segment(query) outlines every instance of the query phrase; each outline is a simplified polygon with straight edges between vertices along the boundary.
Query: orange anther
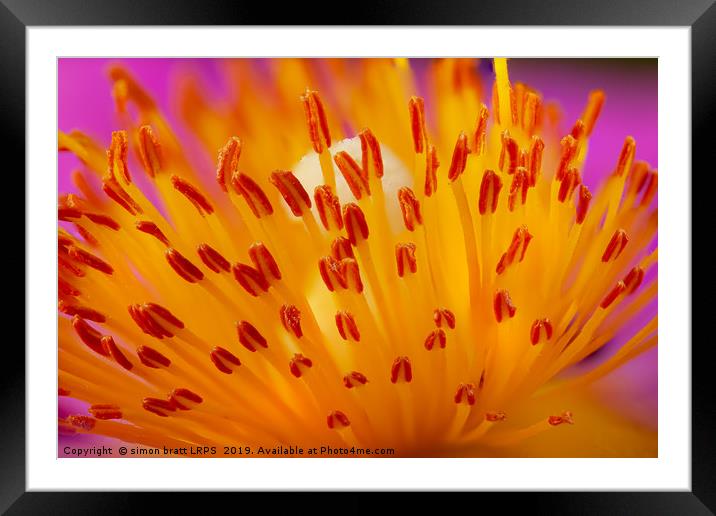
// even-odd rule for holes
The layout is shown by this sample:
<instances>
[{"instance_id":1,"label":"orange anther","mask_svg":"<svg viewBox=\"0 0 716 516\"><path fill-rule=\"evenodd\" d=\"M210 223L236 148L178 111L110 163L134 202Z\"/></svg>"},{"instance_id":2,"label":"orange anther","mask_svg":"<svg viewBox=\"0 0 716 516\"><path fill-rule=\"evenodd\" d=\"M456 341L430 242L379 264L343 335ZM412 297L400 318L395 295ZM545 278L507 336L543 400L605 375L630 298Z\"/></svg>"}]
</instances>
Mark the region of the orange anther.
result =
<instances>
[{"instance_id":1,"label":"orange anther","mask_svg":"<svg viewBox=\"0 0 716 516\"><path fill-rule=\"evenodd\" d=\"M499 194L502 188L502 182L498 175L493 170L486 170L483 176L481 184L478 205L480 214L483 215L488 212L493 213L496 211L499 198Z\"/></svg>"},{"instance_id":2,"label":"orange anther","mask_svg":"<svg viewBox=\"0 0 716 516\"><path fill-rule=\"evenodd\" d=\"M277 188L294 215L298 217L303 215L304 210L310 210L312 205L310 197L300 182L291 171L283 171L275 170L270 175L270 182Z\"/></svg>"},{"instance_id":3,"label":"orange anther","mask_svg":"<svg viewBox=\"0 0 716 516\"><path fill-rule=\"evenodd\" d=\"M424 151L427 140L427 136L424 106L424 100L420 97L414 96L409 99L408 107L411 125L411 130L413 141L414 152L421 155Z\"/></svg>"},{"instance_id":4,"label":"orange anther","mask_svg":"<svg viewBox=\"0 0 716 516\"><path fill-rule=\"evenodd\" d=\"M201 270L175 249L173 248L168 248L165 252L165 256L167 261L175 272L186 281L190 283L195 283L204 279L204 275Z\"/></svg>"},{"instance_id":5,"label":"orange anther","mask_svg":"<svg viewBox=\"0 0 716 516\"><path fill-rule=\"evenodd\" d=\"M391 374L390 379L393 384L400 382L403 383L410 383L413 377L412 366L410 360L407 356L399 356L394 361L391 367Z\"/></svg>"},{"instance_id":6,"label":"orange anther","mask_svg":"<svg viewBox=\"0 0 716 516\"><path fill-rule=\"evenodd\" d=\"M341 230L343 227L343 219L341 213L341 209L339 200L337 196L333 194L330 187L326 185L320 185L315 188L314 193L314 199L321 222L326 230Z\"/></svg>"},{"instance_id":7,"label":"orange anther","mask_svg":"<svg viewBox=\"0 0 716 516\"><path fill-rule=\"evenodd\" d=\"M146 125L140 127L139 132L139 151L141 160L146 171L150 177L154 177L161 171L163 163L162 149L151 127Z\"/></svg>"},{"instance_id":8,"label":"orange anther","mask_svg":"<svg viewBox=\"0 0 716 516\"><path fill-rule=\"evenodd\" d=\"M407 187L401 187L398 192L398 199L400 206L405 226L410 231L414 231L416 224L422 224L423 222L419 203L413 191Z\"/></svg>"},{"instance_id":9,"label":"orange anther","mask_svg":"<svg viewBox=\"0 0 716 516\"><path fill-rule=\"evenodd\" d=\"M498 323L507 317L511 318L515 316L516 309L507 290L498 290L494 296L493 307L495 316Z\"/></svg>"},{"instance_id":10,"label":"orange anther","mask_svg":"<svg viewBox=\"0 0 716 516\"><path fill-rule=\"evenodd\" d=\"M380 145L370 129L366 128L359 133L361 143L362 161L362 168L368 178L371 167L377 178L382 178L384 173L384 168L381 149Z\"/></svg>"},{"instance_id":11,"label":"orange anther","mask_svg":"<svg viewBox=\"0 0 716 516\"><path fill-rule=\"evenodd\" d=\"M416 248L415 244L411 243L400 243L395 245L395 252L398 276L403 277L407 268L413 275L417 272L417 262L415 254Z\"/></svg>"},{"instance_id":12,"label":"orange anther","mask_svg":"<svg viewBox=\"0 0 716 516\"><path fill-rule=\"evenodd\" d=\"M545 318L535 320L532 325L530 331L530 340L533 346L541 342L549 341L552 337L553 333L553 328L549 319Z\"/></svg>"},{"instance_id":13,"label":"orange anther","mask_svg":"<svg viewBox=\"0 0 716 516\"><path fill-rule=\"evenodd\" d=\"M448 173L448 179L453 182L463 173L466 167L469 150L468 148L467 137L464 132L461 132L458 138L454 149L450 166Z\"/></svg>"},{"instance_id":14,"label":"orange anther","mask_svg":"<svg viewBox=\"0 0 716 516\"><path fill-rule=\"evenodd\" d=\"M370 189L367 174L349 154L344 151L339 151L334 157L334 161L338 167L354 197L359 200L365 195L370 195Z\"/></svg>"},{"instance_id":15,"label":"orange anther","mask_svg":"<svg viewBox=\"0 0 716 516\"><path fill-rule=\"evenodd\" d=\"M186 197L195 207L199 213L203 216L214 213L213 206L208 201L204 195L195 187L185 180L175 175L171 175L171 182L175 189Z\"/></svg>"},{"instance_id":16,"label":"orange anther","mask_svg":"<svg viewBox=\"0 0 716 516\"><path fill-rule=\"evenodd\" d=\"M307 89L304 95L300 96L302 101L310 138L313 148L316 153L322 153L324 146L330 149L331 143L331 139L324 108L320 97L316 91L312 91Z\"/></svg>"}]
</instances>

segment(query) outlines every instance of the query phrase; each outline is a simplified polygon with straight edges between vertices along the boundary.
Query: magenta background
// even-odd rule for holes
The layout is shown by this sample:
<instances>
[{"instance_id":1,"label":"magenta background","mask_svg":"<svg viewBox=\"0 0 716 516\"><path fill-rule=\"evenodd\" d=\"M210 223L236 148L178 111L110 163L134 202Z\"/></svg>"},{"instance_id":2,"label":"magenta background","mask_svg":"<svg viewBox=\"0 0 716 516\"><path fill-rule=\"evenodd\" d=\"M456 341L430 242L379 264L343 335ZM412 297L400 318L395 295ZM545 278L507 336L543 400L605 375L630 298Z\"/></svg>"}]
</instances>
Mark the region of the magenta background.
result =
<instances>
[{"instance_id":1,"label":"magenta background","mask_svg":"<svg viewBox=\"0 0 716 516\"><path fill-rule=\"evenodd\" d=\"M593 188L614 166L625 137L630 134L637 141L637 158L658 167L658 85L657 60L615 59L511 59L509 65L511 82L524 82L543 94L545 101L557 100L563 112L563 132L567 134L574 122L581 114L590 91L598 88L606 91L606 102L591 138L589 155L584 167L583 181ZM110 63L121 63L133 73L152 95L180 138L192 145L189 133L176 116L174 84L182 74L193 73L200 77L205 91L212 96L223 97L228 89L221 75L221 59L161 59L144 58L122 59L87 58L65 58L58 60L58 126L63 132L78 128L108 147L112 131L118 128L106 70ZM657 414L657 349L644 354L596 385L616 407L655 429ZM58 153L58 186L60 192L73 191L69 173L80 164L70 153ZM64 456L62 446L112 445L112 439L82 436L60 436L59 456ZM87 405L62 397L58 407L60 417L75 413L85 413ZM423 75L427 60L415 59L411 61L419 79ZM479 66L489 84L492 76L490 60L483 60ZM193 156L201 164L210 164L211 156ZM613 396L615 383L619 385L619 392L628 392L629 396ZM646 312L645 317L656 311L656 300Z\"/></svg>"}]
</instances>

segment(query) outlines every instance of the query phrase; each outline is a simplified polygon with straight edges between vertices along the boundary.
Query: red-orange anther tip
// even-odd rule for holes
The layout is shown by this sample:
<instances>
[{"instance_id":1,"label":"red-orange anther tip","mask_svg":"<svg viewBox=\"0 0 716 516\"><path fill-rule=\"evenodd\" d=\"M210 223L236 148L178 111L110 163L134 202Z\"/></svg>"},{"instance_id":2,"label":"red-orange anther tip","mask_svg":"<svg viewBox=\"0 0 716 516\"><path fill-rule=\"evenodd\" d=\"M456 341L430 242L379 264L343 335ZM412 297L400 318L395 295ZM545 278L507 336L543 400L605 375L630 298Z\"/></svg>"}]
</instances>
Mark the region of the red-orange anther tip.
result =
<instances>
[{"instance_id":1,"label":"red-orange anther tip","mask_svg":"<svg viewBox=\"0 0 716 516\"><path fill-rule=\"evenodd\" d=\"M329 291L333 292L337 287L346 288L346 280L341 268L340 261L331 256L327 256L319 259L319 272L325 284Z\"/></svg>"},{"instance_id":2,"label":"red-orange anther tip","mask_svg":"<svg viewBox=\"0 0 716 516\"><path fill-rule=\"evenodd\" d=\"M108 162L108 175L113 178L116 178L116 173L119 173L126 183L131 183L131 178L127 166L127 157L128 145L127 132L123 130L112 132L110 148L107 152Z\"/></svg>"},{"instance_id":3,"label":"red-orange anther tip","mask_svg":"<svg viewBox=\"0 0 716 516\"><path fill-rule=\"evenodd\" d=\"M169 367L171 363L171 360L155 349L145 345L140 345L136 351L139 359L142 364L148 367L157 369Z\"/></svg>"},{"instance_id":4,"label":"red-orange anther tip","mask_svg":"<svg viewBox=\"0 0 716 516\"><path fill-rule=\"evenodd\" d=\"M611 238L602 256L602 262L607 262L616 260L625 248L629 240L629 239L624 229L617 229Z\"/></svg>"},{"instance_id":5,"label":"red-orange anther tip","mask_svg":"<svg viewBox=\"0 0 716 516\"><path fill-rule=\"evenodd\" d=\"M133 216L139 214L143 213L141 206L136 202L118 182L114 177L108 177L103 178L102 187L103 192L112 200L123 208Z\"/></svg>"},{"instance_id":6,"label":"red-orange anther tip","mask_svg":"<svg viewBox=\"0 0 716 516\"><path fill-rule=\"evenodd\" d=\"M644 161L634 161L628 174L628 186L629 192L635 195L639 193L644 187L650 168L649 164Z\"/></svg>"},{"instance_id":7,"label":"red-orange anther tip","mask_svg":"<svg viewBox=\"0 0 716 516\"><path fill-rule=\"evenodd\" d=\"M119 406L112 404L94 404L89 407L88 411L95 419L99 420L103 420L122 419L122 413Z\"/></svg>"},{"instance_id":8,"label":"red-orange anther tip","mask_svg":"<svg viewBox=\"0 0 716 516\"><path fill-rule=\"evenodd\" d=\"M527 166L530 186L535 187L541 172L541 166L544 147L544 143L541 138L537 136L533 136L527 160Z\"/></svg>"},{"instance_id":9,"label":"red-orange anther tip","mask_svg":"<svg viewBox=\"0 0 716 516\"><path fill-rule=\"evenodd\" d=\"M351 340L356 342L360 342L360 333L354 317L352 313L345 311L338 311L335 316L336 325L340 335L345 340Z\"/></svg>"},{"instance_id":10,"label":"red-orange anther tip","mask_svg":"<svg viewBox=\"0 0 716 516\"><path fill-rule=\"evenodd\" d=\"M89 432L93 429L96 423L95 419L89 416L81 415L70 415L66 420L73 426Z\"/></svg>"},{"instance_id":11,"label":"red-orange anther tip","mask_svg":"<svg viewBox=\"0 0 716 516\"><path fill-rule=\"evenodd\" d=\"M548 318L534 320L530 330L530 340L533 345L548 341L552 338L553 332L553 326Z\"/></svg>"},{"instance_id":12,"label":"red-orange anther tip","mask_svg":"<svg viewBox=\"0 0 716 516\"><path fill-rule=\"evenodd\" d=\"M237 194L242 196L245 200L252 213L259 219L265 216L273 214L273 208L268 198L263 190L255 181L245 174L236 171L231 178L231 184Z\"/></svg>"},{"instance_id":13,"label":"red-orange anther tip","mask_svg":"<svg viewBox=\"0 0 716 516\"><path fill-rule=\"evenodd\" d=\"M76 261L104 273L109 275L113 274L113 268L107 262L88 252L73 245L67 247L68 255Z\"/></svg>"},{"instance_id":14,"label":"red-orange anther tip","mask_svg":"<svg viewBox=\"0 0 716 516\"><path fill-rule=\"evenodd\" d=\"M204 264L211 270L216 273L220 273L221 271L228 272L231 270L231 264L222 254L204 242L197 247L197 253Z\"/></svg>"},{"instance_id":15,"label":"red-orange anther tip","mask_svg":"<svg viewBox=\"0 0 716 516\"><path fill-rule=\"evenodd\" d=\"M69 396L71 393L71 391L67 389L60 387L58 387L58 396Z\"/></svg>"},{"instance_id":16,"label":"red-orange anther tip","mask_svg":"<svg viewBox=\"0 0 716 516\"><path fill-rule=\"evenodd\" d=\"M86 320L87 320L99 323L104 323L106 319L105 315L91 308L78 305L73 305L64 300L58 300L58 311L67 315L72 316L76 315Z\"/></svg>"},{"instance_id":17,"label":"red-orange anther tip","mask_svg":"<svg viewBox=\"0 0 716 516\"><path fill-rule=\"evenodd\" d=\"M445 332L441 327L430 332L426 338L424 342L424 346L426 350L431 351L435 346L437 344L439 348L444 349L446 348L446 342L447 338Z\"/></svg>"},{"instance_id":18,"label":"red-orange anther tip","mask_svg":"<svg viewBox=\"0 0 716 516\"><path fill-rule=\"evenodd\" d=\"M176 408L183 410L190 410L194 406L202 403L203 399L200 395L186 388L175 388L170 394L169 398Z\"/></svg>"},{"instance_id":19,"label":"red-orange anther tip","mask_svg":"<svg viewBox=\"0 0 716 516\"><path fill-rule=\"evenodd\" d=\"M445 308L436 308L433 313L433 319L437 327L442 327L443 321L450 329L454 329L456 325L456 321L455 316L453 312Z\"/></svg>"},{"instance_id":20,"label":"red-orange anther tip","mask_svg":"<svg viewBox=\"0 0 716 516\"><path fill-rule=\"evenodd\" d=\"M369 229L363 212L357 204L353 203L349 203L344 205L342 210L345 228L349 239L352 245L356 246L358 242L367 239L369 235Z\"/></svg>"},{"instance_id":21,"label":"red-orange anther tip","mask_svg":"<svg viewBox=\"0 0 716 516\"><path fill-rule=\"evenodd\" d=\"M332 242L331 247L331 254L335 259L339 261L345 258L355 258L352 246L349 239L343 236L339 236Z\"/></svg>"},{"instance_id":22,"label":"red-orange anther tip","mask_svg":"<svg viewBox=\"0 0 716 516\"><path fill-rule=\"evenodd\" d=\"M454 396L454 402L457 404L465 404L471 406L475 404L476 399L475 390L476 392L476 387L474 383L460 383Z\"/></svg>"},{"instance_id":23,"label":"red-orange anther tip","mask_svg":"<svg viewBox=\"0 0 716 516\"><path fill-rule=\"evenodd\" d=\"M216 179L219 185L224 192L228 192L227 183L238 170L238 162L241 154L242 146L242 142L238 137L232 136L224 146L219 151L216 175Z\"/></svg>"},{"instance_id":24,"label":"red-orange anther tip","mask_svg":"<svg viewBox=\"0 0 716 516\"><path fill-rule=\"evenodd\" d=\"M172 401L168 400L150 397L145 397L143 400L142 405L144 409L157 415L161 417L168 417L169 413L176 412L176 406Z\"/></svg>"},{"instance_id":25,"label":"red-orange anther tip","mask_svg":"<svg viewBox=\"0 0 716 516\"><path fill-rule=\"evenodd\" d=\"M149 125L142 125L139 130L139 151L141 160L146 171L150 177L154 177L161 171L163 159L161 146L152 129Z\"/></svg>"},{"instance_id":26,"label":"red-orange anther tip","mask_svg":"<svg viewBox=\"0 0 716 516\"><path fill-rule=\"evenodd\" d=\"M497 412L487 412L485 415L485 419L489 422L500 422L505 420L507 415L503 412L499 411Z\"/></svg>"},{"instance_id":27,"label":"red-orange anther tip","mask_svg":"<svg viewBox=\"0 0 716 516\"><path fill-rule=\"evenodd\" d=\"M427 197L431 197L437 190L437 170L440 164L435 147L432 145L428 145L426 159L426 166L425 177L424 192Z\"/></svg>"},{"instance_id":28,"label":"red-orange anther tip","mask_svg":"<svg viewBox=\"0 0 716 516\"><path fill-rule=\"evenodd\" d=\"M415 274L417 271L417 260L415 255L416 247L414 243L398 243L395 247L395 252L398 276L403 277L407 269L410 273Z\"/></svg>"},{"instance_id":29,"label":"red-orange anther tip","mask_svg":"<svg viewBox=\"0 0 716 516\"><path fill-rule=\"evenodd\" d=\"M487 108L484 104L481 104L479 112L476 120L475 129L471 143L470 152L476 155L481 155L485 147L487 128L487 121L489 116L489 112Z\"/></svg>"},{"instance_id":30,"label":"red-orange anther tip","mask_svg":"<svg viewBox=\"0 0 716 516\"><path fill-rule=\"evenodd\" d=\"M630 270L630 271L624 279L625 289L625 294L627 295L633 293L641 284L643 280L645 272L640 266L636 266Z\"/></svg>"},{"instance_id":31,"label":"red-orange anther tip","mask_svg":"<svg viewBox=\"0 0 716 516\"><path fill-rule=\"evenodd\" d=\"M468 153L469 153L467 138L464 132L461 132L458 137L453 153L451 163L448 172L448 179L453 182L463 173L466 167Z\"/></svg>"},{"instance_id":32,"label":"red-orange anther tip","mask_svg":"<svg viewBox=\"0 0 716 516\"><path fill-rule=\"evenodd\" d=\"M100 225L104 226L116 231L120 229L120 224L113 219L109 216L102 214L88 213L83 214L90 220L94 223Z\"/></svg>"},{"instance_id":33,"label":"red-orange anther tip","mask_svg":"<svg viewBox=\"0 0 716 516\"><path fill-rule=\"evenodd\" d=\"M643 195L640 204L642 206L647 206L650 204L657 192L658 186L658 171L655 169L651 169L646 175L643 182Z\"/></svg>"},{"instance_id":34,"label":"red-orange anther tip","mask_svg":"<svg viewBox=\"0 0 716 516\"><path fill-rule=\"evenodd\" d=\"M69 236L65 234L59 234L57 239L58 243L58 250L63 250L65 253L67 250L67 246L72 245L75 241L74 239Z\"/></svg>"},{"instance_id":35,"label":"red-orange anther tip","mask_svg":"<svg viewBox=\"0 0 716 516\"><path fill-rule=\"evenodd\" d=\"M361 373L357 371L353 371L343 376L343 384L346 388L350 389L356 387L356 388L365 385L368 381L367 377Z\"/></svg>"},{"instance_id":36,"label":"red-orange anther tip","mask_svg":"<svg viewBox=\"0 0 716 516\"><path fill-rule=\"evenodd\" d=\"M153 236L162 243L166 246L170 246L170 242L158 226L154 223L150 221L137 221L135 225L136 229L142 232Z\"/></svg>"},{"instance_id":37,"label":"red-orange anther tip","mask_svg":"<svg viewBox=\"0 0 716 516\"><path fill-rule=\"evenodd\" d=\"M122 367L126 370L130 370L133 368L133 364L129 361L116 344L111 336L107 335L101 337L101 343L106 355L110 357Z\"/></svg>"},{"instance_id":38,"label":"red-orange anther tip","mask_svg":"<svg viewBox=\"0 0 716 516\"><path fill-rule=\"evenodd\" d=\"M394 361L391 367L391 374L390 379L393 384L400 382L403 383L410 383L413 377L412 366L410 360L407 356L399 356Z\"/></svg>"},{"instance_id":39,"label":"red-orange anther tip","mask_svg":"<svg viewBox=\"0 0 716 516\"><path fill-rule=\"evenodd\" d=\"M542 118L542 99L536 94L532 92L525 92L522 108L522 126L528 136L532 136L537 128L540 126Z\"/></svg>"},{"instance_id":40,"label":"red-orange anther tip","mask_svg":"<svg viewBox=\"0 0 716 516\"><path fill-rule=\"evenodd\" d=\"M252 267L246 264L238 263L233 266L233 271L234 277L239 284L243 287L246 292L255 297L258 297L263 292L267 292L270 286L270 285L263 273Z\"/></svg>"},{"instance_id":41,"label":"red-orange anther tip","mask_svg":"<svg viewBox=\"0 0 716 516\"><path fill-rule=\"evenodd\" d=\"M586 133L586 127L584 123L580 118L575 123L570 134L575 140L579 141Z\"/></svg>"},{"instance_id":42,"label":"red-orange anther tip","mask_svg":"<svg viewBox=\"0 0 716 516\"><path fill-rule=\"evenodd\" d=\"M174 188L188 199L196 208L200 215L204 216L213 213L214 209L203 194L194 186L182 178L176 175L171 175L171 182Z\"/></svg>"},{"instance_id":43,"label":"red-orange anther tip","mask_svg":"<svg viewBox=\"0 0 716 516\"><path fill-rule=\"evenodd\" d=\"M292 375L299 378L312 367L313 363L311 359L297 352L290 361L289 364L289 369Z\"/></svg>"},{"instance_id":44,"label":"red-orange anther tip","mask_svg":"<svg viewBox=\"0 0 716 516\"><path fill-rule=\"evenodd\" d=\"M218 370L226 374L230 374L241 365L241 361L234 354L222 347L216 346L210 351L210 358Z\"/></svg>"},{"instance_id":45,"label":"red-orange anther tip","mask_svg":"<svg viewBox=\"0 0 716 516\"><path fill-rule=\"evenodd\" d=\"M499 176L493 171L488 169L484 172L483 177L481 182L478 206L480 214L483 215L489 211L489 213L495 213L498 205L499 195L502 188L502 182Z\"/></svg>"},{"instance_id":46,"label":"red-orange anther tip","mask_svg":"<svg viewBox=\"0 0 716 516\"><path fill-rule=\"evenodd\" d=\"M517 141L511 137L508 130L504 130L501 136L502 145L498 164L500 171L505 172L510 175L515 173L516 169L519 165L519 147Z\"/></svg>"},{"instance_id":47,"label":"red-orange anther tip","mask_svg":"<svg viewBox=\"0 0 716 516\"><path fill-rule=\"evenodd\" d=\"M189 283L195 283L204 279L204 275L198 267L197 267L174 248L168 248L165 252L165 256L172 269L181 277Z\"/></svg>"},{"instance_id":48,"label":"red-orange anther tip","mask_svg":"<svg viewBox=\"0 0 716 516\"><path fill-rule=\"evenodd\" d=\"M407 187L401 187L398 192L398 199L406 229L410 231L414 231L416 225L422 225L423 221L421 213L420 205L413 191Z\"/></svg>"},{"instance_id":49,"label":"red-orange anther tip","mask_svg":"<svg viewBox=\"0 0 716 516\"><path fill-rule=\"evenodd\" d=\"M415 96L412 96L409 100L408 106L411 125L411 132L413 140L413 145L415 153L422 154L424 150L427 139L426 123L425 119L424 102L423 98Z\"/></svg>"},{"instance_id":50,"label":"red-orange anther tip","mask_svg":"<svg viewBox=\"0 0 716 516\"><path fill-rule=\"evenodd\" d=\"M339 200L337 196L333 194L330 187L326 185L320 185L315 188L314 193L314 199L321 222L327 231L334 230L341 230L343 227L343 219L341 213L341 208Z\"/></svg>"},{"instance_id":51,"label":"red-orange anther tip","mask_svg":"<svg viewBox=\"0 0 716 516\"><path fill-rule=\"evenodd\" d=\"M626 290L626 286L624 281L620 280L617 283L604 298L600 304L600 308L606 309Z\"/></svg>"},{"instance_id":52,"label":"red-orange anther tip","mask_svg":"<svg viewBox=\"0 0 716 516\"><path fill-rule=\"evenodd\" d=\"M589 205L593 196L585 184L580 185L577 207L576 210L576 224L582 224L585 220Z\"/></svg>"},{"instance_id":53,"label":"red-orange anther tip","mask_svg":"<svg viewBox=\"0 0 716 516\"><path fill-rule=\"evenodd\" d=\"M82 211L76 208L66 207L58 207L57 216L59 221L71 221L71 219L78 219L82 217Z\"/></svg>"},{"instance_id":54,"label":"red-orange anther tip","mask_svg":"<svg viewBox=\"0 0 716 516\"><path fill-rule=\"evenodd\" d=\"M94 235L90 232L84 227L78 223L75 223L75 227L78 233L84 241L88 244L92 246L97 246L98 242Z\"/></svg>"},{"instance_id":55,"label":"red-orange anther tip","mask_svg":"<svg viewBox=\"0 0 716 516\"><path fill-rule=\"evenodd\" d=\"M379 143L369 128L364 128L359 134L361 143L362 163L362 169L368 177L371 166L377 178L382 178L384 174L384 167L381 148Z\"/></svg>"},{"instance_id":56,"label":"red-orange anther tip","mask_svg":"<svg viewBox=\"0 0 716 516\"><path fill-rule=\"evenodd\" d=\"M250 246L248 253L251 260L257 270L262 274L266 281L270 283L274 280L280 280L282 277L280 270L273 256L265 245L261 242L256 242Z\"/></svg>"},{"instance_id":57,"label":"red-orange anther tip","mask_svg":"<svg viewBox=\"0 0 716 516\"><path fill-rule=\"evenodd\" d=\"M572 196L575 190L581 183L581 176L579 172L576 168L569 168L563 175L558 193L558 201L562 203L572 198Z\"/></svg>"},{"instance_id":58,"label":"red-orange anther tip","mask_svg":"<svg viewBox=\"0 0 716 516\"><path fill-rule=\"evenodd\" d=\"M523 225L516 229L511 243L507 250L502 256L496 267L497 274L501 274L511 265L516 261L521 262L523 261L529 244L533 237L529 232L527 227Z\"/></svg>"},{"instance_id":59,"label":"red-orange anther tip","mask_svg":"<svg viewBox=\"0 0 716 516\"><path fill-rule=\"evenodd\" d=\"M337 430L348 427L350 426L350 422L347 416L341 411L335 410L330 413L327 417L327 422L328 428Z\"/></svg>"},{"instance_id":60,"label":"red-orange anther tip","mask_svg":"<svg viewBox=\"0 0 716 516\"><path fill-rule=\"evenodd\" d=\"M351 192L358 201L365 195L370 195L370 190L369 183L366 171L362 169L354 159L346 151L339 151L334 157L334 161L342 174Z\"/></svg>"},{"instance_id":61,"label":"red-orange anther tip","mask_svg":"<svg viewBox=\"0 0 716 516\"><path fill-rule=\"evenodd\" d=\"M362 293L364 287L362 281L358 264L356 260L351 258L342 259L339 264L341 276L344 278L346 289L352 290L357 293Z\"/></svg>"},{"instance_id":62,"label":"red-orange anther tip","mask_svg":"<svg viewBox=\"0 0 716 516\"><path fill-rule=\"evenodd\" d=\"M304 111L309 132L310 139L315 152L320 154L323 150L325 141L325 147L331 148L331 139L326 116L323 104L317 92L307 89L305 93L301 98L304 107Z\"/></svg>"},{"instance_id":63,"label":"red-orange anther tip","mask_svg":"<svg viewBox=\"0 0 716 516\"><path fill-rule=\"evenodd\" d=\"M159 317L163 320L162 322L167 322L179 329L183 329L185 327L184 323L166 308L158 304L149 302L142 305L142 307L145 311L157 324L161 324L161 322L157 321L155 316ZM166 326L162 325L163 329ZM172 336L171 334L167 336Z\"/></svg>"},{"instance_id":64,"label":"red-orange anther tip","mask_svg":"<svg viewBox=\"0 0 716 516\"><path fill-rule=\"evenodd\" d=\"M633 137L629 136L626 138L620 153L614 175L620 177L630 170L635 156L636 147L636 143Z\"/></svg>"},{"instance_id":65,"label":"red-orange anther tip","mask_svg":"<svg viewBox=\"0 0 716 516\"><path fill-rule=\"evenodd\" d=\"M277 188L294 215L298 217L303 215L304 210L310 210L312 205L310 197L300 182L291 171L284 171L276 170L271 173L269 178L271 183Z\"/></svg>"},{"instance_id":66,"label":"red-orange anther tip","mask_svg":"<svg viewBox=\"0 0 716 516\"><path fill-rule=\"evenodd\" d=\"M495 316L498 323L502 322L503 319L507 317L511 318L515 316L516 309L507 290L498 290L494 296L493 307Z\"/></svg>"},{"instance_id":67,"label":"red-orange anther tip","mask_svg":"<svg viewBox=\"0 0 716 516\"><path fill-rule=\"evenodd\" d=\"M575 156L577 147L577 142L572 135L567 135L560 141L561 147L561 154L555 179L558 181L562 181L563 177Z\"/></svg>"},{"instance_id":68,"label":"red-orange anther tip","mask_svg":"<svg viewBox=\"0 0 716 516\"><path fill-rule=\"evenodd\" d=\"M261 334L253 325L246 321L241 321L237 323L237 331L240 343L247 349L252 352L256 351L258 347L269 348L266 339Z\"/></svg>"},{"instance_id":69,"label":"red-orange anther tip","mask_svg":"<svg viewBox=\"0 0 716 516\"><path fill-rule=\"evenodd\" d=\"M281 321L286 331L294 334L298 338L302 338L301 319L301 311L294 305L287 305L285 304L281 306L279 313Z\"/></svg>"},{"instance_id":70,"label":"red-orange anther tip","mask_svg":"<svg viewBox=\"0 0 716 516\"><path fill-rule=\"evenodd\" d=\"M68 259L66 259L62 256L58 256L58 267L63 269L77 277L83 277L87 274L84 269L77 266ZM60 246L60 251L68 251Z\"/></svg>"},{"instance_id":71,"label":"red-orange anther tip","mask_svg":"<svg viewBox=\"0 0 716 516\"><path fill-rule=\"evenodd\" d=\"M161 340L165 337L173 337L172 333L168 331L165 327L157 322L149 311L145 305L140 305L132 304L128 306L128 311L131 317L143 332L156 338Z\"/></svg>"},{"instance_id":72,"label":"red-orange anther tip","mask_svg":"<svg viewBox=\"0 0 716 516\"><path fill-rule=\"evenodd\" d=\"M548 423L552 426L557 426L565 423L568 424L574 424L572 414L570 411L565 411L559 416L549 416Z\"/></svg>"},{"instance_id":73,"label":"red-orange anther tip","mask_svg":"<svg viewBox=\"0 0 716 516\"><path fill-rule=\"evenodd\" d=\"M102 344L102 334L91 326L83 319L79 316L75 315L72 320L72 324L73 328L83 343L93 351L104 356L108 356L108 353Z\"/></svg>"},{"instance_id":74,"label":"red-orange anther tip","mask_svg":"<svg viewBox=\"0 0 716 516\"><path fill-rule=\"evenodd\" d=\"M519 200L519 205L523 205L526 203L529 186L529 179L527 171L524 167L517 167L514 173L508 196L508 209L513 212L517 205Z\"/></svg>"}]
</instances>

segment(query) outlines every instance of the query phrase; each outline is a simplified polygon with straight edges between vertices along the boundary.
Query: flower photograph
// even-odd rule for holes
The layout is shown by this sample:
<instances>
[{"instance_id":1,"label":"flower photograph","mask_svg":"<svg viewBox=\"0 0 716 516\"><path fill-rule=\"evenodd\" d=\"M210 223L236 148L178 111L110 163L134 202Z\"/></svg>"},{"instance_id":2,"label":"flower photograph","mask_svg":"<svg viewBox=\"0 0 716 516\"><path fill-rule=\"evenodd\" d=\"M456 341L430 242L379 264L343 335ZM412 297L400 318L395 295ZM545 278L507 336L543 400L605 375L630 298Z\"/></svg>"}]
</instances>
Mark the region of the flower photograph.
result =
<instances>
[{"instance_id":1,"label":"flower photograph","mask_svg":"<svg viewBox=\"0 0 716 516\"><path fill-rule=\"evenodd\" d=\"M57 352L58 457L316 458L519 457L657 457L658 145L656 59L553 59L488 57L480 58L58 58L57 343L47 343L48 357Z\"/></svg>"}]
</instances>

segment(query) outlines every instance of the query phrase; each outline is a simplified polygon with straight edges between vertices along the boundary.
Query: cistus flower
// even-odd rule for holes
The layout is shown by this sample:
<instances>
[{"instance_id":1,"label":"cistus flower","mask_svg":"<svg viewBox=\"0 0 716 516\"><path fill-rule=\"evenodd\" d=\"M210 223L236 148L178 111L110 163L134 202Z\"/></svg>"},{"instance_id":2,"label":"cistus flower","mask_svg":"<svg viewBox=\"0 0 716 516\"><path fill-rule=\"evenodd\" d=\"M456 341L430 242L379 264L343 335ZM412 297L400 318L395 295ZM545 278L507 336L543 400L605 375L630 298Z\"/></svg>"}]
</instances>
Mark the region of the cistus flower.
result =
<instances>
[{"instance_id":1,"label":"cistus flower","mask_svg":"<svg viewBox=\"0 0 716 516\"><path fill-rule=\"evenodd\" d=\"M225 63L239 101L222 107L203 96L194 82L184 82L179 98L182 118L214 160L213 169L194 165L185 143L175 134L149 93L123 67L112 67L109 74L120 123L107 150L81 132L59 133L59 150L73 152L83 165L73 176L75 192L60 195L58 212L59 394L89 403L88 412L59 419L59 433L92 433L146 446L228 445L255 446L275 444L371 449L392 448L397 456L629 455L654 453L635 426L620 426L585 388L657 343L657 317L646 312L656 296L657 171L637 158L636 142L629 135L598 188L587 188L581 173L606 95L598 90L589 95L582 115L567 134L559 134L556 111L530 86L509 81L506 59L494 59L494 83L485 82L471 59L432 61L423 78L421 98L410 61L398 60L270 60L257 67L245 59ZM572 368L619 336L622 346L588 368Z\"/></svg>"}]
</instances>

